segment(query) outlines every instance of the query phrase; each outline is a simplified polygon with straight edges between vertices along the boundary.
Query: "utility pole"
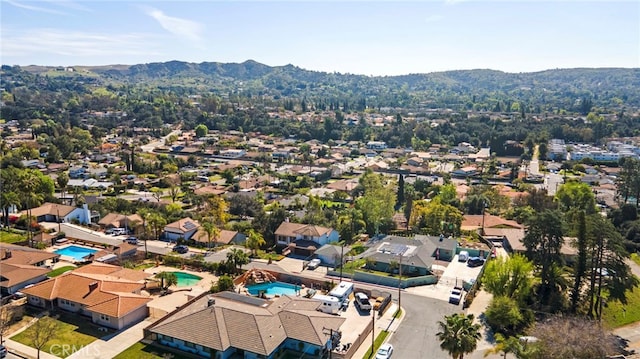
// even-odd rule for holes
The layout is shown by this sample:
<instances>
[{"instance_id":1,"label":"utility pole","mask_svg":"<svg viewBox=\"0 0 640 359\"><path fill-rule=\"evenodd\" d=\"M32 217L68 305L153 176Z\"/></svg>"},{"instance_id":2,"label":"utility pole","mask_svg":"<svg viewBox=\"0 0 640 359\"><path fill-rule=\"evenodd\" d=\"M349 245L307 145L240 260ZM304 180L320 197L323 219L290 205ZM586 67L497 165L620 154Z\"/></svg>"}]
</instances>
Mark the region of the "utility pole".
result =
<instances>
[{"instance_id":1,"label":"utility pole","mask_svg":"<svg viewBox=\"0 0 640 359\"><path fill-rule=\"evenodd\" d=\"M404 255L400 254L399 259L399 272L398 291L398 310L400 310L401 306L401 295L402 267L402 260L403 256Z\"/></svg>"},{"instance_id":2,"label":"utility pole","mask_svg":"<svg viewBox=\"0 0 640 359\"><path fill-rule=\"evenodd\" d=\"M373 357L375 354L375 321L376 311L372 309L371 311L372 313L372 335L371 352L370 357Z\"/></svg>"},{"instance_id":3,"label":"utility pole","mask_svg":"<svg viewBox=\"0 0 640 359\"><path fill-rule=\"evenodd\" d=\"M342 241L341 248L341 254L340 261L341 259L340 266L340 282L342 282L343 276L344 257L344 245L345 245L344 241Z\"/></svg>"}]
</instances>

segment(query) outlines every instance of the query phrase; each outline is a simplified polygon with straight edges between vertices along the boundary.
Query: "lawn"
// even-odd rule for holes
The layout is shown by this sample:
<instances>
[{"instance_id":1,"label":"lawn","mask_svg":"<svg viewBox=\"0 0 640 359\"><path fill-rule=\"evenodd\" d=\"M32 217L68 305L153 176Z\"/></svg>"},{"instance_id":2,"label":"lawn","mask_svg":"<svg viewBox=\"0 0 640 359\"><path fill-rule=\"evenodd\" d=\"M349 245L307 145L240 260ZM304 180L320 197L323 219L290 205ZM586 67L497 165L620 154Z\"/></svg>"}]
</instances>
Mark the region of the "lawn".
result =
<instances>
[{"instance_id":1,"label":"lawn","mask_svg":"<svg viewBox=\"0 0 640 359\"><path fill-rule=\"evenodd\" d=\"M378 349L384 342L384 341L389 333L390 332L382 330L378 335L375 340L374 345L374 349L373 353L375 353ZM364 356L363 359L368 359L372 357L372 353L371 349L369 349ZM365 346L365 343L361 344Z\"/></svg>"},{"instance_id":2,"label":"lawn","mask_svg":"<svg viewBox=\"0 0 640 359\"><path fill-rule=\"evenodd\" d=\"M75 266L62 266L64 267L60 267L50 272L47 276L51 278L58 276L68 271L72 270L76 268Z\"/></svg>"},{"instance_id":3,"label":"lawn","mask_svg":"<svg viewBox=\"0 0 640 359\"><path fill-rule=\"evenodd\" d=\"M25 241L27 237L25 235L17 233L4 231L0 231L0 242L5 243L15 243Z\"/></svg>"},{"instance_id":4,"label":"lawn","mask_svg":"<svg viewBox=\"0 0 640 359\"><path fill-rule=\"evenodd\" d=\"M182 358L174 353L160 348L156 346L146 344L139 342L137 342L113 358L116 359L155 359L172 358L177 359Z\"/></svg>"},{"instance_id":5,"label":"lawn","mask_svg":"<svg viewBox=\"0 0 640 359\"><path fill-rule=\"evenodd\" d=\"M99 326L91 323L89 319L75 314L67 313L61 313L57 320L59 327L56 337L48 342L41 350L60 356L65 357L72 354L70 351L67 355L59 350L63 344L74 346L77 348L88 345L97 339L113 332L111 329L107 332L102 332L98 330ZM33 338L32 327L11 338L16 341L29 346L32 346L31 338ZM52 350L56 353L51 353Z\"/></svg>"},{"instance_id":6,"label":"lawn","mask_svg":"<svg viewBox=\"0 0 640 359\"><path fill-rule=\"evenodd\" d=\"M603 311L603 320L609 328L617 328L632 323L640 321L640 288L636 288L632 291L627 291L627 304L624 305L618 301L608 302Z\"/></svg>"}]
</instances>

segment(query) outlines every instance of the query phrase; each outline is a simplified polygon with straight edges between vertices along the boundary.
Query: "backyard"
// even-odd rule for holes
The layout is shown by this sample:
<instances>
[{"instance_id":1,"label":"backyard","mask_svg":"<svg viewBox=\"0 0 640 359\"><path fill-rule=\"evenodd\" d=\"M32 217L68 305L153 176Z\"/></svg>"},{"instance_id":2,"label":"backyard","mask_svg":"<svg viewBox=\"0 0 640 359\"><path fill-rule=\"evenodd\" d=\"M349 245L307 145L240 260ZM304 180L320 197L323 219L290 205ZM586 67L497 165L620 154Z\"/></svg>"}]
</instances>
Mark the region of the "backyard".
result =
<instances>
[{"instance_id":1,"label":"backyard","mask_svg":"<svg viewBox=\"0 0 640 359\"><path fill-rule=\"evenodd\" d=\"M70 345L76 348L80 348L89 344L97 339L114 332L111 329L106 332L98 330L100 327L90 322L89 318L70 313L60 313L59 317L55 319L58 324L58 330L56 336L42 347L42 351L48 352L56 355L60 357L66 357L72 354L71 352L68 353L60 352L60 348L64 345ZM11 338L13 340L29 346L33 346L32 339L34 335L31 327ZM55 350L55 353L50 352Z\"/></svg>"},{"instance_id":2,"label":"backyard","mask_svg":"<svg viewBox=\"0 0 640 359\"><path fill-rule=\"evenodd\" d=\"M26 240L26 235L11 231L0 230L0 242L14 244L12 243L22 242Z\"/></svg>"}]
</instances>

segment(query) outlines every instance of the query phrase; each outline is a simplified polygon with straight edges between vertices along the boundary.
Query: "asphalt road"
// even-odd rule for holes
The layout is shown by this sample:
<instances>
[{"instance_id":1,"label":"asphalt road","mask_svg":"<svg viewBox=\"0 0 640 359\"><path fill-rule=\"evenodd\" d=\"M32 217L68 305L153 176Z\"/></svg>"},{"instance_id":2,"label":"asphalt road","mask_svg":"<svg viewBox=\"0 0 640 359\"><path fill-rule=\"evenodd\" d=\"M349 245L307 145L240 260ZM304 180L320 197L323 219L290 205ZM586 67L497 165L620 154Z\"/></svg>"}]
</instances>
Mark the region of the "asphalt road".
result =
<instances>
[{"instance_id":1,"label":"asphalt road","mask_svg":"<svg viewBox=\"0 0 640 359\"><path fill-rule=\"evenodd\" d=\"M394 357L401 358L414 358L447 359L451 357L448 354L440 349L440 344L435 334L439 331L437 323L446 316L460 311L461 306L455 306L444 301L430 298L402 293L402 307L406 315L398 328L389 341L394 347Z\"/></svg>"}]
</instances>

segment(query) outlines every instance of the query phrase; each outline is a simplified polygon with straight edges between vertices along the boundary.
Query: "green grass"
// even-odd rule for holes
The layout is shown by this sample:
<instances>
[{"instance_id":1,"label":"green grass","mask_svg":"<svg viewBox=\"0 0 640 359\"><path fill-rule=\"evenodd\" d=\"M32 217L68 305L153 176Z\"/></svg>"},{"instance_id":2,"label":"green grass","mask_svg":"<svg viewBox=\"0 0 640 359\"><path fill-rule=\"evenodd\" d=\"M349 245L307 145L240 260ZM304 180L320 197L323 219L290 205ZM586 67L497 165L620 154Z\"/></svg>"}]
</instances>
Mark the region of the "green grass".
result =
<instances>
[{"instance_id":1,"label":"green grass","mask_svg":"<svg viewBox=\"0 0 640 359\"><path fill-rule=\"evenodd\" d=\"M26 235L21 234L17 233L4 231L0 231L0 242L5 243L10 243L10 244L19 242L26 241L27 238Z\"/></svg>"},{"instance_id":2,"label":"green grass","mask_svg":"<svg viewBox=\"0 0 640 359\"><path fill-rule=\"evenodd\" d=\"M169 357L176 359L182 358L174 353L155 346L137 342L113 358L116 359L161 359Z\"/></svg>"},{"instance_id":3,"label":"green grass","mask_svg":"<svg viewBox=\"0 0 640 359\"><path fill-rule=\"evenodd\" d=\"M52 271L48 274L48 277L52 278L60 275L70 270L72 270L76 268L77 267L71 266L63 266L65 267L60 267Z\"/></svg>"},{"instance_id":4,"label":"green grass","mask_svg":"<svg viewBox=\"0 0 640 359\"><path fill-rule=\"evenodd\" d=\"M136 265L135 265L133 269L136 270L144 270L150 268L155 267L155 263L144 263Z\"/></svg>"},{"instance_id":5,"label":"green grass","mask_svg":"<svg viewBox=\"0 0 640 359\"><path fill-rule=\"evenodd\" d=\"M603 311L602 319L609 328L617 328L632 323L640 321L640 288L635 288L627 291L627 304L624 305L618 301L609 301Z\"/></svg>"},{"instance_id":6,"label":"green grass","mask_svg":"<svg viewBox=\"0 0 640 359\"><path fill-rule=\"evenodd\" d=\"M374 346L373 353L377 352L378 348L384 343L384 341L389 333L388 331L381 331L376 338L374 342ZM372 357L372 351L373 350L369 349L364 356L363 359L368 359ZM364 342L363 345L365 344Z\"/></svg>"},{"instance_id":7,"label":"green grass","mask_svg":"<svg viewBox=\"0 0 640 359\"><path fill-rule=\"evenodd\" d=\"M88 345L97 339L106 335L112 332L111 330L107 333L98 331L99 326L91 323L89 318L63 312L57 320L59 327L56 337L45 344L41 350L61 357L70 356L71 352L67 353L61 352L60 348L64 345L73 345L77 348ZM11 338L12 339L25 345L32 346L33 327L31 327Z\"/></svg>"},{"instance_id":8,"label":"green grass","mask_svg":"<svg viewBox=\"0 0 640 359\"><path fill-rule=\"evenodd\" d=\"M395 319L399 318L402 314L402 309L400 308L398 308L394 314L393 317Z\"/></svg>"},{"instance_id":9,"label":"green grass","mask_svg":"<svg viewBox=\"0 0 640 359\"><path fill-rule=\"evenodd\" d=\"M638 265L640 266L640 255L636 254L638 253L633 253L630 255L630 259Z\"/></svg>"}]
</instances>

